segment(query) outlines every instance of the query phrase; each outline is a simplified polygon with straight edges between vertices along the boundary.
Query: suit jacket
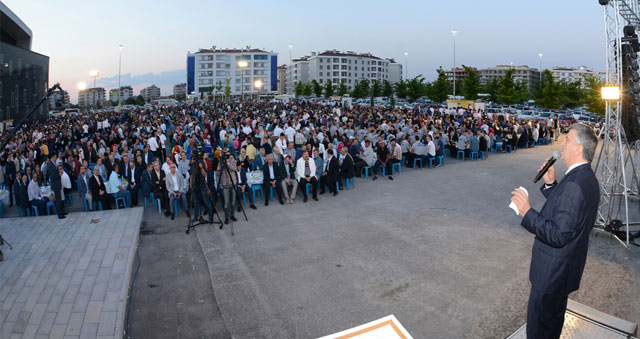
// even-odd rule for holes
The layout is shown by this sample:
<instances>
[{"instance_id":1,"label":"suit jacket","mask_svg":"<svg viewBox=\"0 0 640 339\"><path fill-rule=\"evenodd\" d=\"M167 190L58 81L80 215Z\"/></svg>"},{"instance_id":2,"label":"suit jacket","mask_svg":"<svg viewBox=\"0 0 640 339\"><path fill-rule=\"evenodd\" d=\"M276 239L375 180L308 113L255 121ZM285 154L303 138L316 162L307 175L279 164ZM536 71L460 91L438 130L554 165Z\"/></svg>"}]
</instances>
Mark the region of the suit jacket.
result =
<instances>
[{"instance_id":1,"label":"suit jacket","mask_svg":"<svg viewBox=\"0 0 640 339\"><path fill-rule=\"evenodd\" d=\"M89 188L91 193L94 198L94 201L99 195L99 191L101 190L105 191L105 195L106 193L106 187L103 180L101 176L98 176L98 180L96 182L96 177L92 175L89 181Z\"/></svg>"},{"instance_id":2,"label":"suit jacket","mask_svg":"<svg viewBox=\"0 0 640 339\"><path fill-rule=\"evenodd\" d=\"M297 160L295 168L296 168L295 175L296 180L300 180L301 178L305 178L305 163L304 158L301 158ZM312 177L316 175L316 167L315 160L309 157L310 177Z\"/></svg>"},{"instance_id":3,"label":"suit jacket","mask_svg":"<svg viewBox=\"0 0 640 339\"><path fill-rule=\"evenodd\" d=\"M254 165L256 170L262 170L263 167L266 163L266 157L267 156L263 157L259 154L257 154L254 160Z\"/></svg>"},{"instance_id":4,"label":"suit jacket","mask_svg":"<svg viewBox=\"0 0 640 339\"><path fill-rule=\"evenodd\" d=\"M294 180L296 180L296 165L295 161L292 165L291 163L289 170L289 175L287 176L286 168L284 167L289 166L289 165L284 163L281 163L279 167L279 172L280 180L283 180L287 178Z\"/></svg>"},{"instance_id":5,"label":"suit jacket","mask_svg":"<svg viewBox=\"0 0 640 339\"><path fill-rule=\"evenodd\" d=\"M142 158L145 164L148 164L153 162L154 158L153 154L150 152L146 153L142 152Z\"/></svg>"},{"instance_id":6,"label":"suit jacket","mask_svg":"<svg viewBox=\"0 0 640 339\"><path fill-rule=\"evenodd\" d=\"M15 186L18 186L18 193L16 196L16 205L17 205L23 208L29 208L30 204L28 197L28 190L27 185L22 182L19 182L21 183Z\"/></svg>"},{"instance_id":7,"label":"suit jacket","mask_svg":"<svg viewBox=\"0 0 640 339\"><path fill-rule=\"evenodd\" d=\"M273 165L273 169L274 175L272 178L270 175L269 167L267 163L263 168L263 184L267 185L271 182L269 181L275 180L279 183L280 182L279 175L279 167L278 165L274 160Z\"/></svg>"},{"instance_id":8,"label":"suit jacket","mask_svg":"<svg viewBox=\"0 0 640 339\"><path fill-rule=\"evenodd\" d=\"M340 174L342 178L353 178L355 175L354 161L351 155L347 153L344 158L342 163L340 167Z\"/></svg>"},{"instance_id":9,"label":"suit jacket","mask_svg":"<svg viewBox=\"0 0 640 339\"><path fill-rule=\"evenodd\" d=\"M152 192L153 188L153 183L152 174L151 174L145 169L141 174L141 179L140 179L142 187L143 195L145 197L146 197Z\"/></svg>"},{"instance_id":10,"label":"suit jacket","mask_svg":"<svg viewBox=\"0 0 640 339\"><path fill-rule=\"evenodd\" d=\"M130 167L128 163L126 164L125 165L123 161L121 161L119 167L120 165L120 172L125 179L126 177L128 181L131 182L132 172L133 172L133 168Z\"/></svg>"},{"instance_id":11,"label":"suit jacket","mask_svg":"<svg viewBox=\"0 0 640 339\"><path fill-rule=\"evenodd\" d=\"M240 178L238 181L237 185L240 186L249 186L247 180L247 174L246 176L247 171L245 168L241 168L240 172Z\"/></svg>"},{"instance_id":12,"label":"suit jacket","mask_svg":"<svg viewBox=\"0 0 640 339\"><path fill-rule=\"evenodd\" d=\"M335 181L338 180L339 172L339 167L338 160L336 156L334 156L328 161L326 170L327 174L327 179L331 181Z\"/></svg>"},{"instance_id":13,"label":"suit jacket","mask_svg":"<svg viewBox=\"0 0 640 339\"><path fill-rule=\"evenodd\" d=\"M159 177L154 169L151 173L152 179L152 184L154 193L154 197L158 197L165 192L166 192L165 181L165 174L163 170L159 170L160 174Z\"/></svg>"},{"instance_id":14,"label":"suit jacket","mask_svg":"<svg viewBox=\"0 0 640 339\"><path fill-rule=\"evenodd\" d=\"M575 167L559 182L548 188L542 187L542 193L547 199L540 212L530 209L525 215L521 223L525 228L536 236L533 247L530 271L530 280L534 289L543 293L548 294L565 296L578 289L586 260L590 233L595 221L600 198L599 185L595 175L589 163Z\"/></svg>"},{"instance_id":15,"label":"suit jacket","mask_svg":"<svg viewBox=\"0 0 640 339\"><path fill-rule=\"evenodd\" d=\"M184 193L185 190L183 181L184 177L180 173L176 171L176 177L178 188L177 192L174 189L174 185L172 182L172 176L166 176L165 180L165 184L168 192L169 194L180 193Z\"/></svg>"},{"instance_id":16,"label":"suit jacket","mask_svg":"<svg viewBox=\"0 0 640 339\"><path fill-rule=\"evenodd\" d=\"M62 189L61 178L58 171L57 167L53 162L49 161L47 164L47 173L51 187L51 188L54 192L57 191L61 191Z\"/></svg>"},{"instance_id":17,"label":"suit jacket","mask_svg":"<svg viewBox=\"0 0 640 339\"><path fill-rule=\"evenodd\" d=\"M78 177L77 182L78 193L81 198L84 198L86 194L90 191L89 185L91 177L87 171L85 174L86 183L82 180L82 176L81 173Z\"/></svg>"}]
</instances>

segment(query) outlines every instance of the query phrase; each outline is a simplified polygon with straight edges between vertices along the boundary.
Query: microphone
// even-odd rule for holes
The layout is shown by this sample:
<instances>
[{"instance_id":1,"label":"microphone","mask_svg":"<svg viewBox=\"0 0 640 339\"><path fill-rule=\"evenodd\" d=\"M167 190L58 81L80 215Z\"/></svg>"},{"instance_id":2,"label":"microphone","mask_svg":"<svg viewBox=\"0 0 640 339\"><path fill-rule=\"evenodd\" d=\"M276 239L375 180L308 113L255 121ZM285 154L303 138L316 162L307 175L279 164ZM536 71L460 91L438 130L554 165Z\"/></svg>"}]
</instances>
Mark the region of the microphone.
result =
<instances>
[{"instance_id":1,"label":"microphone","mask_svg":"<svg viewBox=\"0 0 640 339\"><path fill-rule=\"evenodd\" d=\"M548 170L561 156L560 152L556 151L555 151L552 156L552 157L548 159L548 160L542 169L539 171L534 180L534 183L537 183L543 176Z\"/></svg>"}]
</instances>

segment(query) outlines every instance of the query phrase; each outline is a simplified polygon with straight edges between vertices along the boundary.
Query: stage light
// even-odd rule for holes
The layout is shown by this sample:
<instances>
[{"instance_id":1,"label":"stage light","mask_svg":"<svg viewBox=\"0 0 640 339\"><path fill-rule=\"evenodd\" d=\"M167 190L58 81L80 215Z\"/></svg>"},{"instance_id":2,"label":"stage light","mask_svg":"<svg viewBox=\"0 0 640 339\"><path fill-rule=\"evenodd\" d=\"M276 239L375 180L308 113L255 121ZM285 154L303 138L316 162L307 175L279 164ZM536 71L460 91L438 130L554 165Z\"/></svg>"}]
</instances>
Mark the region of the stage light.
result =
<instances>
[{"instance_id":1,"label":"stage light","mask_svg":"<svg viewBox=\"0 0 640 339\"><path fill-rule=\"evenodd\" d=\"M99 77L99 71L95 70L90 72L90 77L95 78Z\"/></svg>"},{"instance_id":2,"label":"stage light","mask_svg":"<svg viewBox=\"0 0 640 339\"><path fill-rule=\"evenodd\" d=\"M87 84L84 82L79 82L77 85L78 89L81 90L85 90L87 88Z\"/></svg>"},{"instance_id":3,"label":"stage light","mask_svg":"<svg viewBox=\"0 0 640 339\"><path fill-rule=\"evenodd\" d=\"M619 100L620 98L620 88L617 86L606 86L601 88L602 99L607 100Z\"/></svg>"},{"instance_id":4,"label":"stage light","mask_svg":"<svg viewBox=\"0 0 640 339\"><path fill-rule=\"evenodd\" d=\"M256 89L261 89L263 84L261 80L259 79L254 81L254 86Z\"/></svg>"},{"instance_id":5,"label":"stage light","mask_svg":"<svg viewBox=\"0 0 640 339\"><path fill-rule=\"evenodd\" d=\"M599 4L603 6L604 6L608 5L609 1L610 0L599 0Z\"/></svg>"},{"instance_id":6,"label":"stage light","mask_svg":"<svg viewBox=\"0 0 640 339\"><path fill-rule=\"evenodd\" d=\"M238 67L243 68L249 67L248 66L248 62L244 60L242 60L238 62Z\"/></svg>"}]
</instances>

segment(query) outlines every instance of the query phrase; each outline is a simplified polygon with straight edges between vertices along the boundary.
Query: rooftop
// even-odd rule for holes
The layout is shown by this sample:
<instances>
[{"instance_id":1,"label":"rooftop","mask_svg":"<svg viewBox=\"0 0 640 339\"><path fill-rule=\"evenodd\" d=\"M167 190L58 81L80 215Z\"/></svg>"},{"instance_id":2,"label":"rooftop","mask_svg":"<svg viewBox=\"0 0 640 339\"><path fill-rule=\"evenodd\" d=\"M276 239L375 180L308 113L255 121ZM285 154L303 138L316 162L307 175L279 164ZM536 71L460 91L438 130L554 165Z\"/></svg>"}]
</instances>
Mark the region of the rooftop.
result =
<instances>
[{"instance_id":1,"label":"rooftop","mask_svg":"<svg viewBox=\"0 0 640 339\"><path fill-rule=\"evenodd\" d=\"M200 49L199 51L194 54L201 54L220 53L268 53L268 52L261 49Z\"/></svg>"}]
</instances>

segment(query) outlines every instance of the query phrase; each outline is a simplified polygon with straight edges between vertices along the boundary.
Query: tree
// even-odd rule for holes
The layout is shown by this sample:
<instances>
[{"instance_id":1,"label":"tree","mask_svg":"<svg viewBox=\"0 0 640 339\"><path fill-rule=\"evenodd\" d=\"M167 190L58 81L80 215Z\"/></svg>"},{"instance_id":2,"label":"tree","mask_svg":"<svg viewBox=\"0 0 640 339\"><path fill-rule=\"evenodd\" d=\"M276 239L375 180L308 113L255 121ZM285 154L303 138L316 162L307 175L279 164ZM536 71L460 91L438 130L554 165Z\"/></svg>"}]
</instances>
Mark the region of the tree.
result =
<instances>
[{"instance_id":1,"label":"tree","mask_svg":"<svg viewBox=\"0 0 640 339\"><path fill-rule=\"evenodd\" d=\"M499 82L499 86L497 90L497 101L498 101L506 105L512 105L518 103L524 102L528 97L528 93L525 83L515 82L513 76L514 70L510 68L505 74L505 76L501 78Z\"/></svg>"},{"instance_id":2,"label":"tree","mask_svg":"<svg viewBox=\"0 0 640 339\"><path fill-rule=\"evenodd\" d=\"M302 95L305 96L311 96L311 95L313 91L313 87L311 83L307 83L303 85L303 90Z\"/></svg>"},{"instance_id":3,"label":"tree","mask_svg":"<svg viewBox=\"0 0 640 339\"><path fill-rule=\"evenodd\" d=\"M324 87L324 89L325 97L328 98L334 95L334 88L331 81L327 80L327 82Z\"/></svg>"},{"instance_id":4,"label":"tree","mask_svg":"<svg viewBox=\"0 0 640 339\"><path fill-rule=\"evenodd\" d=\"M568 82L563 80L559 82L560 94L560 103L561 107L571 109L579 106L583 104L586 96L586 91L582 89L580 81Z\"/></svg>"},{"instance_id":5,"label":"tree","mask_svg":"<svg viewBox=\"0 0 640 339\"><path fill-rule=\"evenodd\" d=\"M493 79L489 81L483 86L481 90L482 90L483 94L487 94L489 95L488 100L491 102L496 102L497 100L497 94L499 86L499 82L497 78L493 78Z\"/></svg>"},{"instance_id":6,"label":"tree","mask_svg":"<svg viewBox=\"0 0 640 339\"><path fill-rule=\"evenodd\" d=\"M407 96L407 90L406 83L404 80L400 80L400 81L393 84L394 90L395 93L398 98L405 99Z\"/></svg>"},{"instance_id":7,"label":"tree","mask_svg":"<svg viewBox=\"0 0 640 339\"><path fill-rule=\"evenodd\" d=\"M605 113L605 103L601 96L601 89L605 84L604 80L596 76L593 75L589 76L585 76L584 78L586 86L585 95L583 99L583 102L587 107L589 111L602 115L606 114Z\"/></svg>"},{"instance_id":8,"label":"tree","mask_svg":"<svg viewBox=\"0 0 640 339\"><path fill-rule=\"evenodd\" d=\"M441 67L437 69L438 76L436 80L429 87L429 93L427 93L430 99L436 102L444 102L447 98L448 94L450 91L450 84L444 71Z\"/></svg>"},{"instance_id":9,"label":"tree","mask_svg":"<svg viewBox=\"0 0 640 339\"><path fill-rule=\"evenodd\" d=\"M408 80L407 87L407 97L411 102L415 102L419 98L425 94L425 88L424 83L425 79L420 75Z\"/></svg>"},{"instance_id":10,"label":"tree","mask_svg":"<svg viewBox=\"0 0 640 339\"><path fill-rule=\"evenodd\" d=\"M543 73L543 80L541 86L540 95L537 101L537 105L549 109L556 109L560 107L560 87L549 70L545 70Z\"/></svg>"},{"instance_id":11,"label":"tree","mask_svg":"<svg viewBox=\"0 0 640 339\"><path fill-rule=\"evenodd\" d=\"M303 82L298 81L296 85L294 90L295 92L295 96L298 97L302 96L304 92L304 84L301 83Z\"/></svg>"},{"instance_id":12,"label":"tree","mask_svg":"<svg viewBox=\"0 0 640 339\"><path fill-rule=\"evenodd\" d=\"M222 81L218 81L216 87L215 85L216 93L216 98L218 94L220 94L223 88L223 86L221 82Z\"/></svg>"},{"instance_id":13,"label":"tree","mask_svg":"<svg viewBox=\"0 0 640 339\"><path fill-rule=\"evenodd\" d=\"M225 81L225 86L224 93L228 101L229 100L230 100L231 91L231 87L230 82L231 82L231 78L226 78Z\"/></svg>"},{"instance_id":14,"label":"tree","mask_svg":"<svg viewBox=\"0 0 640 339\"><path fill-rule=\"evenodd\" d=\"M312 90L315 95L315 97L321 97L322 95L323 90L321 85L314 79L311 83L312 87Z\"/></svg>"},{"instance_id":15,"label":"tree","mask_svg":"<svg viewBox=\"0 0 640 339\"><path fill-rule=\"evenodd\" d=\"M338 87L337 92L337 93L339 96L343 96L349 92L349 89L344 82L341 82Z\"/></svg>"},{"instance_id":16,"label":"tree","mask_svg":"<svg viewBox=\"0 0 640 339\"><path fill-rule=\"evenodd\" d=\"M382 96L390 98L393 97L393 87L389 81L387 80L383 80L382 89Z\"/></svg>"},{"instance_id":17,"label":"tree","mask_svg":"<svg viewBox=\"0 0 640 339\"><path fill-rule=\"evenodd\" d=\"M353 88L351 93L351 97L359 99L364 98L369 95L369 80L367 79L362 79L359 81L357 81Z\"/></svg>"},{"instance_id":18,"label":"tree","mask_svg":"<svg viewBox=\"0 0 640 339\"><path fill-rule=\"evenodd\" d=\"M478 73L469 67L463 65L466 73L466 77L463 82L463 87L462 92L466 100L474 100L478 98L478 93L480 89L480 78Z\"/></svg>"}]
</instances>

